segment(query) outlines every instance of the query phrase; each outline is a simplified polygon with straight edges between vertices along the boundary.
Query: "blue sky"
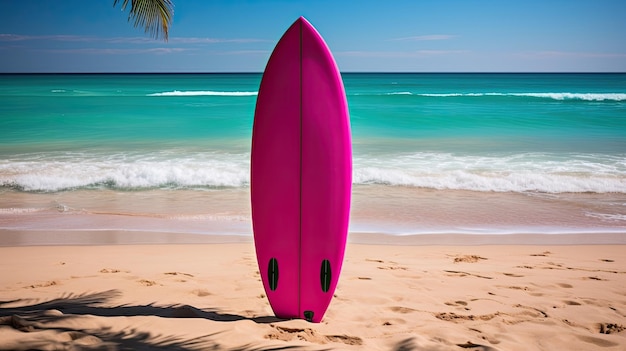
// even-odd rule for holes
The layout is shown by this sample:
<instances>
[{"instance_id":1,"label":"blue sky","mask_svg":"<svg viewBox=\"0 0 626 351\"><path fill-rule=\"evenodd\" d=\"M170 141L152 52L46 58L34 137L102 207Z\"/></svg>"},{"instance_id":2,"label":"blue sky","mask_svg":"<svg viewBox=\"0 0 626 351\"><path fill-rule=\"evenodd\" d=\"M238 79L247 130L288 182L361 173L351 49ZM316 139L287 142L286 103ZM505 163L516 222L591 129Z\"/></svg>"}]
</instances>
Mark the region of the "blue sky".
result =
<instances>
[{"instance_id":1,"label":"blue sky","mask_svg":"<svg viewBox=\"0 0 626 351\"><path fill-rule=\"evenodd\" d=\"M112 6L114 0L2 0L0 19L0 72L261 72L277 40L298 16L304 16L317 28L331 49L341 71L482 72L626 72L626 1L622 0L456 0L420 0L371 1L367 0L303 1L174 0L175 12L168 42L153 39L127 21L128 14Z\"/></svg>"}]
</instances>

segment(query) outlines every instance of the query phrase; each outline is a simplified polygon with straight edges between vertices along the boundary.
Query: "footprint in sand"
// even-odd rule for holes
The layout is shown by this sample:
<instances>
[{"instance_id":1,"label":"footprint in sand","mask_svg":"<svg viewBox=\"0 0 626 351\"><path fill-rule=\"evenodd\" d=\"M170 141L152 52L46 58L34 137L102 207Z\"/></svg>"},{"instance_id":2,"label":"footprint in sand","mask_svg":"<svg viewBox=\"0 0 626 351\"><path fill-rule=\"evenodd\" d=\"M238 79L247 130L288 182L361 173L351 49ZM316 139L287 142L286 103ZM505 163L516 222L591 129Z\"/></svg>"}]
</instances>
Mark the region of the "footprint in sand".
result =
<instances>
[{"instance_id":1,"label":"footprint in sand","mask_svg":"<svg viewBox=\"0 0 626 351\"><path fill-rule=\"evenodd\" d=\"M477 333L478 333L480 338L489 342L490 344L495 345L499 344L500 342L500 340L499 340L494 337L484 333L480 330L475 328L468 328L468 329Z\"/></svg>"},{"instance_id":2,"label":"footprint in sand","mask_svg":"<svg viewBox=\"0 0 626 351\"><path fill-rule=\"evenodd\" d=\"M167 272L162 274L164 274L164 275L180 277L194 277L194 275L186 273L176 272ZM188 280L183 278L179 278L174 281L179 282L185 283Z\"/></svg>"},{"instance_id":3,"label":"footprint in sand","mask_svg":"<svg viewBox=\"0 0 626 351\"><path fill-rule=\"evenodd\" d=\"M601 334L612 334L619 333L625 331L626 331L626 326L616 323L600 323L596 326Z\"/></svg>"},{"instance_id":4,"label":"footprint in sand","mask_svg":"<svg viewBox=\"0 0 626 351\"><path fill-rule=\"evenodd\" d=\"M541 267L544 269L557 269L553 267L563 268L564 265L560 263L551 262L547 262L546 264L551 267Z\"/></svg>"},{"instance_id":5,"label":"footprint in sand","mask_svg":"<svg viewBox=\"0 0 626 351\"><path fill-rule=\"evenodd\" d=\"M101 273L118 273L122 272L121 270L113 268L104 268L99 271Z\"/></svg>"},{"instance_id":6,"label":"footprint in sand","mask_svg":"<svg viewBox=\"0 0 626 351\"><path fill-rule=\"evenodd\" d=\"M540 257L546 257L551 254L553 254L549 251L544 251L544 252L537 254L532 254L529 256Z\"/></svg>"},{"instance_id":7,"label":"footprint in sand","mask_svg":"<svg viewBox=\"0 0 626 351\"><path fill-rule=\"evenodd\" d=\"M360 337L344 335L327 335L321 334L315 330L310 328L292 328L273 325L269 325L275 330L264 337L271 340L291 341L295 339L319 344L334 343L340 343L357 346L363 344L363 341Z\"/></svg>"},{"instance_id":8,"label":"footprint in sand","mask_svg":"<svg viewBox=\"0 0 626 351\"><path fill-rule=\"evenodd\" d=\"M464 256L457 257L454 259L454 263L475 263L481 260L486 260L488 259L477 255L462 255Z\"/></svg>"},{"instance_id":9,"label":"footprint in sand","mask_svg":"<svg viewBox=\"0 0 626 351\"><path fill-rule=\"evenodd\" d=\"M386 270L405 270L409 269L407 267L399 266L378 266L377 269Z\"/></svg>"},{"instance_id":10,"label":"footprint in sand","mask_svg":"<svg viewBox=\"0 0 626 351\"><path fill-rule=\"evenodd\" d=\"M411 308L400 306L392 306L388 308L393 312L404 314L405 314L417 311L416 310Z\"/></svg>"},{"instance_id":11,"label":"footprint in sand","mask_svg":"<svg viewBox=\"0 0 626 351\"><path fill-rule=\"evenodd\" d=\"M51 280L53 281L49 281L37 284L30 285L25 287L30 289L48 287L55 286L59 284L57 281Z\"/></svg>"},{"instance_id":12,"label":"footprint in sand","mask_svg":"<svg viewBox=\"0 0 626 351\"><path fill-rule=\"evenodd\" d=\"M514 290L528 291L532 290L528 287L526 286L507 286L497 285L498 288L504 288Z\"/></svg>"},{"instance_id":13,"label":"footprint in sand","mask_svg":"<svg viewBox=\"0 0 626 351\"><path fill-rule=\"evenodd\" d=\"M493 279L492 277L484 276L467 272L459 271L448 270L444 270L444 272L449 273L450 273L449 276L460 277L472 276L484 279Z\"/></svg>"},{"instance_id":14,"label":"footprint in sand","mask_svg":"<svg viewBox=\"0 0 626 351\"><path fill-rule=\"evenodd\" d=\"M466 310L470 310L471 309L467 307L468 305L468 303L464 301L448 301L450 302L445 302L445 306L446 305L454 307L458 307L462 308Z\"/></svg>"},{"instance_id":15,"label":"footprint in sand","mask_svg":"<svg viewBox=\"0 0 626 351\"><path fill-rule=\"evenodd\" d=\"M584 277L581 279L586 280L590 280L603 281L607 281L607 279L605 279L595 276L591 276L587 277Z\"/></svg>"},{"instance_id":16,"label":"footprint in sand","mask_svg":"<svg viewBox=\"0 0 626 351\"><path fill-rule=\"evenodd\" d=\"M149 280L143 279L138 281L140 282L139 283L145 286L152 286L157 285L157 282Z\"/></svg>"},{"instance_id":17,"label":"footprint in sand","mask_svg":"<svg viewBox=\"0 0 626 351\"><path fill-rule=\"evenodd\" d=\"M445 321L453 322L458 323L456 322L471 321L488 321L494 318L499 315L499 313L480 315L460 315L453 312L442 312L440 313L435 313L435 318Z\"/></svg>"},{"instance_id":18,"label":"footprint in sand","mask_svg":"<svg viewBox=\"0 0 626 351\"><path fill-rule=\"evenodd\" d=\"M188 273L174 272L165 272L164 275L178 276L180 275L190 277L194 277L194 275Z\"/></svg>"},{"instance_id":19,"label":"footprint in sand","mask_svg":"<svg viewBox=\"0 0 626 351\"><path fill-rule=\"evenodd\" d=\"M408 268L407 267L399 266L397 262L391 261L385 261L378 259L365 259L366 262L380 263L386 265L377 266L377 269L386 270L408 270Z\"/></svg>"}]
</instances>

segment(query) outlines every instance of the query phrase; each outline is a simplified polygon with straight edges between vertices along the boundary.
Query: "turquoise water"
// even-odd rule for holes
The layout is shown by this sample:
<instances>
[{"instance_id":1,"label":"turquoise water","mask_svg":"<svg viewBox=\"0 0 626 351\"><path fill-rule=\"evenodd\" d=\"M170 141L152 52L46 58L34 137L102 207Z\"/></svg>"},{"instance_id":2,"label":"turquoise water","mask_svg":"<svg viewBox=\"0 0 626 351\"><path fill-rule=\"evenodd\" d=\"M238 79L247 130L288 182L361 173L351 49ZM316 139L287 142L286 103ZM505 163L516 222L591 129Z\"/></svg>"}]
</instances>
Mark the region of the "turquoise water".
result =
<instances>
[{"instance_id":1,"label":"turquoise water","mask_svg":"<svg viewBox=\"0 0 626 351\"><path fill-rule=\"evenodd\" d=\"M350 108L354 149L354 184L380 184L432 189L457 189L484 192L592 193L626 193L626 74L403 74L347 73L343 75ZM261 74L86 74L82 75L0 75L0 186L6 190L33 192L55 192L82 189L109 189L128 190L164 188L246 188L249 183L249 151L254 109Z\"/></svg>"}]
</instances>

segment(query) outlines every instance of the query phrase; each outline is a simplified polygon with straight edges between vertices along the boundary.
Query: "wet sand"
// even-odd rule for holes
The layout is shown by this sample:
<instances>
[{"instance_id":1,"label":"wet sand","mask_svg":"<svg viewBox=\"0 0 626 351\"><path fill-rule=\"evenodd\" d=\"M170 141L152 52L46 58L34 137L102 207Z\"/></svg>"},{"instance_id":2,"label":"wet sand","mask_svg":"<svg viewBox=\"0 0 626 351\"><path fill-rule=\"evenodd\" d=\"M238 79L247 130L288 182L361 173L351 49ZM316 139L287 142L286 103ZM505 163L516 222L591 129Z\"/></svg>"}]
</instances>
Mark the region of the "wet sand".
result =
<instances>
[{"instance_id":1,"label":"wet sand","mask_svg":"<svg viewBox=\"0 0 626 351\"><path fill-rule=\"evenodd\" d=\"M623 196L619 194L562 194L478 192L451 190L437 190L395 186L362 185L353 187L350 233L421 234L551 234L626 233L626 208ZM38 230L83 231L100 230L227 235L251 235L249 188L232 189L115 191L102 189L92 190L86 189L55 193L29 193L17 191L4 191L0 197L0 230Z\"/></svg>"}]
</instances>

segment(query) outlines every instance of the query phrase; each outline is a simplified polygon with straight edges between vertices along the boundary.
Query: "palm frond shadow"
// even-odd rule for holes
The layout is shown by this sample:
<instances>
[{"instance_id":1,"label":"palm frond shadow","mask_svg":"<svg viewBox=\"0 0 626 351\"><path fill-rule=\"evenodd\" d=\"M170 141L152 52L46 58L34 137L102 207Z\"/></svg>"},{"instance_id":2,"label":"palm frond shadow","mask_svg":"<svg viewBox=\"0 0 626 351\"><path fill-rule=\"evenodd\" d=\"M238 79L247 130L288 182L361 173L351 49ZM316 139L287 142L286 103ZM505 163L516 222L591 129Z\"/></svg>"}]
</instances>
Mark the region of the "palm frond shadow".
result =
<instances>
[{"instance_id":1,"label":"palm frond shadow","mask_svg":"<svg viewBox=\"0 0 626 351\"><path fill-rule=\"evenodd\" d=\"M103 292L79 294L66 294L57 299L40 302L35 300L23 299L0 302L0 327L7 326L25 332L49 330L65 333L73 339L89 336L96 337L102 341L98 349L112 350L163 349L178 351L195 350L264 351L302 349L297 346L263 347L248 345L232 348L222 347L218 341L219 334L211 334L198 338L186 339L172 335L157 335L132 328L114 332L107 328L101 328L97 330L88 330L54 327L61 321L88 315L104 317L133 316L155 316L165 318L201 318L221 322L232 322L244 320L249 320L258 323L270 323L283 320L273 316L253 317L252 318L234 314L221 313L214 309L200 309L186 305L174 305L158 306L154 304L142 305L131 305L127 304L111 307L106 303L122 294L117 290L109 290ZM40 349L50 346L46 345L31 344L25 349ZM8 304L22 305L18 307L1 307ZM56 310L61 313L49 313Z\"/></svg>"},{"instance_id":2,"label":"palm frond shadow","mask_svg":"<svg viewBox=\"0 0 626 351\"><path fill-rule=\"evenodd\" d=\"M215 309L200 309L187 305L170 305L158 306L153 303L145 305L133 305L125 304L112 307L103 305L122 294L117 290L110 290L102 292L79 294L68 294L56 299L14 308L0 308L0 316L4 316L8 313L12 314L33 311L49 310L56 309L66 314L79 315L91 315L107 317L114 316L154 316L166 318L202 318L214 321L225 322L231 322L245 320L249 320L259 324L280 322L284 320L273 316L247 317L235 314L222 313ZM14 300L9 303L28 303L28 300Z\"/></svg>"}]
</instances>

